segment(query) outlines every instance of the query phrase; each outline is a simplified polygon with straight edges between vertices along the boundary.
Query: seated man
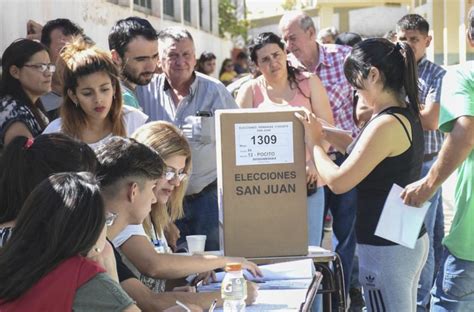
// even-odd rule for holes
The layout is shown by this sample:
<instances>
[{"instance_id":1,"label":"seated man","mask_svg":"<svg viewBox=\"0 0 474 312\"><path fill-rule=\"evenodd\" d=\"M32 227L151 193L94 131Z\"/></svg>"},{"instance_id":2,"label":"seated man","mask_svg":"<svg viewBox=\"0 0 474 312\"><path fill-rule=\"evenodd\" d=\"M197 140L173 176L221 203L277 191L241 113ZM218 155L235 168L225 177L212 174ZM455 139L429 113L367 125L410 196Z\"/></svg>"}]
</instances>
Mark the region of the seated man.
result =
<instances>
[{"instance_id":1,"label":"seated man","mask_svg":"<svg viewBox=\"0 0 474 312\"><path fill-rule=\"evenodd\" d=\"M166 180L162 179L164 171L164 162L156 152L144 145L133 140L119 137L114 137L109 140L96 151L100 166L97 172L97 176L101 183L102 192L106 210L115 213L117 217L113 224L108 228L107 235L108 239L112 240L127 226L131 224L141 224L150 211L152 205L156 200L154 189ZM159 311L175 305L177 299L185 304L193 303L207 309L210 303L219 296L213 293L169 292L155 294L137 279L122 262L118 255L118 271L120 283L129 296L133 298L142 310L153 311ZM249 297L256 298L256 291L248 293Z\"/></svg>"}]
</instances>

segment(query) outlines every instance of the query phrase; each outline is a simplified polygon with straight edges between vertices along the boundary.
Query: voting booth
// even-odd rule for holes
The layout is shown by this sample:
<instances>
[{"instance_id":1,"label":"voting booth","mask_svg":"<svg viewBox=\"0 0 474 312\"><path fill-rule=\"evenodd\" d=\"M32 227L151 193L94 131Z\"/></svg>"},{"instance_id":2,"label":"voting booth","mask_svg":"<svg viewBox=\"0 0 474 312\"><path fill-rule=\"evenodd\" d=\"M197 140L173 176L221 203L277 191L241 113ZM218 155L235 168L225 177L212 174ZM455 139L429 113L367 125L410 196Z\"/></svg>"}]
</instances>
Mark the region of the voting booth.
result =
<instances>
[{"instance_id":1,"label":"voting booth","mask_svg":"<svg viewBox=\"0 0 474 312\"><path fill-rule=\"evenodd\" d=\"M220 246L226 256L260 257L306 255L308 251L307 222L307 198L305 164L304 127L294 115L295 110L273 112L252 109L222 110L216 112L216 144L218 179L218 192L220 235Z\"/></svg>"}]
</instances>

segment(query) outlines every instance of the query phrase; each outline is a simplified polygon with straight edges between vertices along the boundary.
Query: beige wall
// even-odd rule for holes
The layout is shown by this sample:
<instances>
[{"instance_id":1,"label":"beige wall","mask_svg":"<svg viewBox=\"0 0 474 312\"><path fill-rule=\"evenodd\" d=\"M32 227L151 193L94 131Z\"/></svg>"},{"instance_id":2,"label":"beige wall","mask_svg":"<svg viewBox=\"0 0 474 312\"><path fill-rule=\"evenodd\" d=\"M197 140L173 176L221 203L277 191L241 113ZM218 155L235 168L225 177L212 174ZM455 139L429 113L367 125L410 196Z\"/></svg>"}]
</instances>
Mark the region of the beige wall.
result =
<instances>
[{"instance_id":1,"label":"beige wall","mask_svg":"<svg viewBox=\"0 0 474 312\"><path fill-rule=\"evenodd\" d=\"M30 18L43 24L49 20L61 17L70 19L84 28L86 34L92 38L101 48L108 49L107 37L112 25L119 19L134 15L148 19L157 30L176 25L183 25L192 33L196 46L197 57L204 50L215 52L217 58L218 70L223 59L229 57L232 49L232 42L221 38L212 33L198 29L192 25L186 25L170 20L164 20L158 17L131 10L130 7L118 5L104 0L0 0L0 55L9 44L16 39L26 35L26 23ZM214 5L211 9L213 16L217 15L217 0L213 0ZM213 30L217 32L217 17L213 21ZM120 0L116 3L133 3L133 0ZM198 27L197 16L193 18L193 24ZM192 5L197 5L199 1L191 0ZM162 1L153 0L154 4ZM160 15L159 11L154 14ZM196 9L192 14L196 14Z\"/></svg>"}]
</instances>

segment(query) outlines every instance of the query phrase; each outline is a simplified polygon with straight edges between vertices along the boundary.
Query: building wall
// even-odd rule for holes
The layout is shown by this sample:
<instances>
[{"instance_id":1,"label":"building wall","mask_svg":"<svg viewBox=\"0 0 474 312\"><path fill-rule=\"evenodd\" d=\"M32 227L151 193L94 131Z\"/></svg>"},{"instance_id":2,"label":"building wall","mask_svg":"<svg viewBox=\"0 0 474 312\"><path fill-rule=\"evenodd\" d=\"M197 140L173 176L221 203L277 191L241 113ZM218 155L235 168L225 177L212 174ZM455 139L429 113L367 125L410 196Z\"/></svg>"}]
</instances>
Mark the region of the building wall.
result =
<instances>
[{"instance_id":1,"label":"building wall","mask_svg":"<svg viewBox=\"0 0 474 312\"><path fill-rule=\"evenodd\" d=\"M119 19L131 16L139 16L143 18L147 18L154 27L159 30L169 26L184 26L190 31L194 38L197 57L204 51L211 51L217 55L218 71L224 58L228 58L232 49L232 41L217 37L218 0L202 0L205 22L202 28L208 30L201 30L199 23L200 13L198 0L191 0L191 23L183 22L182 7L182 0L174 0L175 8L175 17L159 18L163 16L162 5L162 0L152 0L152 10L133 10L130 5L134 0L113 0L109 1L103 0L0 0L0 55L9 44L16 39L26 36L26 22L31 19L43 24L49 20L57 18L68 18L84 28L85 33L89 36L103 49L108 49L107 36L114 23Z\"/></svg>"},{"instance_id":2,"label":"building wall","mask_svg":"<svg viewBox=\"0 0 474 312\"><path fill-rule=\"evenodd\" d=\"M349 10L349 28L351 32L355 32L367 37L382 36L387 32L394 29L397 22L401 17L408 13L407 8L405 7L385 7L381 6L377 7Z\"/></svg>"}]
</instances>

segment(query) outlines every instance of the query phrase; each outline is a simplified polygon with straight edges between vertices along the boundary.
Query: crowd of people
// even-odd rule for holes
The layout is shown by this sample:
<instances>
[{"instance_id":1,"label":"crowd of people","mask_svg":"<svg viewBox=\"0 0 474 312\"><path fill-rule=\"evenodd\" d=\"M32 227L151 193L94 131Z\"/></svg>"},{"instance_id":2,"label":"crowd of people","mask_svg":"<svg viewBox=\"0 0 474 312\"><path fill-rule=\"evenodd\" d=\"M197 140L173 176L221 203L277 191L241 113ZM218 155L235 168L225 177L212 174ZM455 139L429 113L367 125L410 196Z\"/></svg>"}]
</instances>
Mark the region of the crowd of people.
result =
<instances>
[{"instance_id":1,"label":"crowd of people","mask_svg":"<svg viewBox=\"0 0 474 312\"><path fill-rule=\"evenodd\" d=\"M339 33L332 27L318 33L311 17L300 11L285 12L279 23L280 35L266 31L253 38L245 51L223 61L217 80L211 77L216 69L216 55L206 51L197 58L194 39L188 30L176 26L157 30L144 18L130 17L117 21L108 34L109 52L97 47L80 26L65 18L48 21L44 26L30 20L27 38L14 41L3 51L0 90L0 202L0 311L126 310L179 311L178 300L194 311L206 310L215 299L222 305L219 292L199 293L194 286L183 283L183 278L195 274L194 283L214 280L214 270L224 268L226 264L238 262L255 277L263 274L256 264L244 258L207 255L182 256L174 254L186 247L186 235L206 234L206 251L219 250L216 144L210 125L217 109L263 109L276 111L290 107L301 107L305 113L296 113L305 130L308 244L321 246L324 217L330 212L336 251L341 259L345 284L343 291L354 300L362 292L367 311L473 311L474 307L474 63L446 70L425 58L431 41L428 22L418 14L408 14L399 20L389 38L364 38L354 33ZM417 207L430 200L430 206L413 250L374 235L385 201L393 183L405 188L400 195L405 203ZM449 234L444 238L441 184L459 166L456 190L456 214ZM469 11L467 39L474 47L474 8ZM258 294L257 285L248 282L246 304L254 303ZM345 132L327 130L334 126ZM334 309L341 304L333 299Z\"/></svg>"}]
</instances>

